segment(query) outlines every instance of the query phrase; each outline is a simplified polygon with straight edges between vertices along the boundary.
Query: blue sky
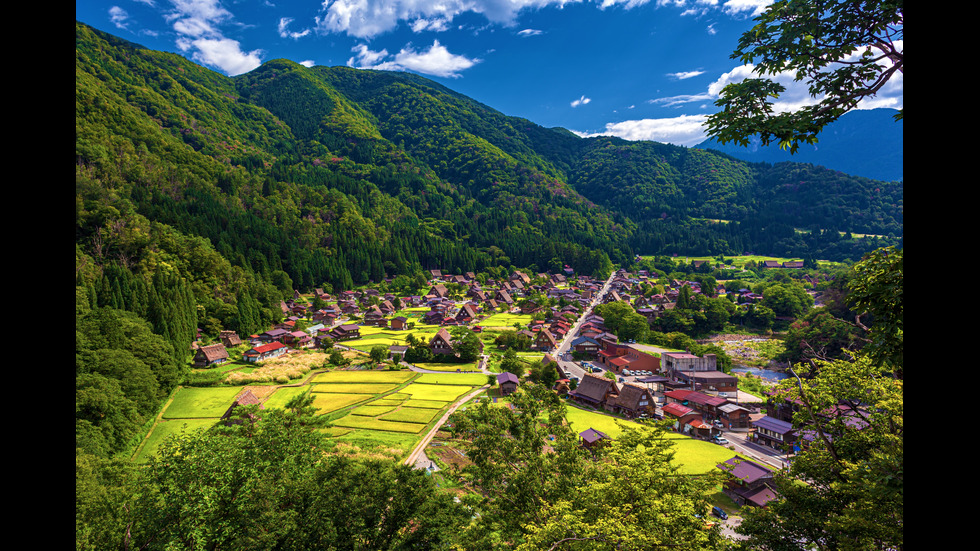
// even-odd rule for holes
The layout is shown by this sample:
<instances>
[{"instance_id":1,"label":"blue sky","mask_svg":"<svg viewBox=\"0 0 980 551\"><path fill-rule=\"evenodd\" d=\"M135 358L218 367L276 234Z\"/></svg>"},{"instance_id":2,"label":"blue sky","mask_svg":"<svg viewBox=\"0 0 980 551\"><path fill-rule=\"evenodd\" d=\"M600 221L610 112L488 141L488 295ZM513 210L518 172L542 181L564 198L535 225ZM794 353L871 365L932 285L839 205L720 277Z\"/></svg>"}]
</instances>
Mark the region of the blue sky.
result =
<instances>
[{"instance_id":1,"label":"blue sky","mask_svg":"<svg viewBox=\"0 0 980 551\"><path fill-rule=\"evenodd\" d=\"M704 140L703 119L717 109L713 104L724 84L750 76L752 69L729 57L742 33L752 27L752 19L772 0L188 0L76 0L76 20L153 49L177 53L228 76L247 72L272 59L285 58L307 65L345 66L416 72L509 115L523 117L545 127L563 127L583 135L605 134L692 146ZM902 78L897 78L873 101L860 106L902 108ZM785 75L777 79L789 89L782 96L787 108L811 101L804 87Z\"/></svg>"}]
</instances>

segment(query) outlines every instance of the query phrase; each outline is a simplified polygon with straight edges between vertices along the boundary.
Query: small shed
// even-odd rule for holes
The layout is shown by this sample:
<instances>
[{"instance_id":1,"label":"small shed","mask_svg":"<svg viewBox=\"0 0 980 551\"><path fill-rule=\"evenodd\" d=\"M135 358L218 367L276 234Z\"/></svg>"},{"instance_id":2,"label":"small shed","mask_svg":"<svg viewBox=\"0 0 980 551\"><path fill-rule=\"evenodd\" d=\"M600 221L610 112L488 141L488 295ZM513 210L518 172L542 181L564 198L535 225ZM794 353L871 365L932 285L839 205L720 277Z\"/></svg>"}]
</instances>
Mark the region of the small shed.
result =
<instances>
[{"instance_id":1,"label":"small shed","mask_svg":"<svg viewBox=\"0 0 980 551\"><path fill-rule=\"evenodd\" d=\"M516 391L519 384L519 379L515 374L507 372L497 374L497 382L501 391L501 395L506 396Z\"/></svg>"},{"instance_id":2,"label":"small shed","mask_svg":"<svg viewBox=\"0 0 980 551\"><path fill-rule=\"evenodd\" d=\"M587 449L592 449L609 440L609 436L602 432L592 428L589 428L579 434L581 446Z\"/></svg>"}]
</instances>

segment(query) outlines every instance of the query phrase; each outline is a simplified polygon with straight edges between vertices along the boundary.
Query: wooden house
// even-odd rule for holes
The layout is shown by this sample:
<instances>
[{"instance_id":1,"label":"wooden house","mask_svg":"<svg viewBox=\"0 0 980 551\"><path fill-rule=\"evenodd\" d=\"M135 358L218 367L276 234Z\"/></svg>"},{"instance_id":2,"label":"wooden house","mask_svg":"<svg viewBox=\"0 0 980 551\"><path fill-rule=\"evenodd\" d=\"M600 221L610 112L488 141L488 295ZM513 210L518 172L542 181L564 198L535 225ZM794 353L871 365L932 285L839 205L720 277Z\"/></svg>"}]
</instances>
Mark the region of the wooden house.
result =
<instances>
[{"instance_id":1,"label":"wooden house","mask_svg":"<svg viewBox=\"0 0 980 551\"><path fill-rule=\"evenodd\" d=\"M607 378L594 375L590 373L586 373L574 391L569 392L570 398L578 402L597 408L604 408L608 400L612 397L618 395L618 389L612 380Z\"/></svg>"},{"instance_id":2,"label":"wooden house","mask_svg":"<svg viewBox=\"0 0 980 551\"><path fill-rule=\"evenodd\" d=\"M258 346L247 351L242 355L245 362L254 363L281 356L288 352L288 348L280 342L274 342Z\"/></svg>"},{"instance_id":3,"label":"wooden house","mask_svg":"<svg viewBox=\"0 0 980 551\"><path fill-rule=\"evenodd\" d=\"M225 330L220 332L219 337L223 345L227 348L232 348L241 345L242 341L235 331Z\"/></svg>"},{"instance_id":4,"label":"wooden house","mask_svg":"<svg viewBox=\"0 0 980 551\"><path fill-rule=\"evenodd\" d=\"M653 398L649 391L646 387L633 383L625 383L619 389L618 396L607 404L607 408L628 418L635 418L645 413L650 413L650 410L654 403Z\"/></svg>"},{"instance_id":5,"label":"wooden house","mask_svg":"<svg viewBox=\"0 0 980 551\"><path fill-rule=\"evenodd\" d=\"M729 476L723 487L723 493L729 497L739 506L751 505L757 507L765 507L767 503L778 497L772 487L774 471L761 465L736 456L716 466Z\"/></svg>"},{"instance_id":6,"label":"wooden house","mask_svg":"<svg viewBox=\"0 0 980 551\"><path fill-rule=\"evenodd\" d=\"M196 351L193 362L194 367L202 368L207 367L211 367L228 360L229 356L224 344L219 343L206 346L200 348Z\"/></svg>"},{"instance_id":7,"label":"wooden house","mask_svg":"<svg viewBox=\"0 0 980 551\"><path fill-rule=\"evenodd\" d=\"M250 390L246 390L238 395L231 405L222 416L220 420L227 425L236 424L241 424L242 420L233 418L234 411L237 407L242 406L256 405L264 409L260 401ZM253 421L257 418L253 414L249 414L249 419Z\"/></svg>"},{"instance_id":8,"label":"wooden house","mask_svg":"<svg viewBox=\"0 0 980 551\"><path fill-rule=\"evenodd\" d=\"M433 337L429 343L431 351L435 354L452 355L454 352L452 345L451 337L449 333L445 328L441 328Z\"/></svg>"},{"instance_id":9,"label":"wooden house","mask_svg":"<svg viewBox=\"0 0 980 551\"><path fill-rule=\"evenodd\" d=\"M533 342L532 348L541 351L550 351L557 347L557 343L554 336L552 334L548 329L541 329L537 334Z\"/></svg>"},{"instance_id":10,"label":"wooden house","mask_svg":"<svg viewBox=\"0 0 980 551\"><path fill-rule=\"evenodd\" d=\"M580 443L582 447L587 449L592 450L606 444L610 441L610 437L604 433L592 428L590 428L580 433L579 432Z\"/></svg>"},{"instance_id":11,"label":"wooden house","mask_svg":"<svg viewBox=\"0 0 980 551\"><path fill-rule=\"evenodd\" d=\"M516 391L519 385L519 379L515 374L507 372L497 374L497 382L502 396L506 396Z\"/></svg>"},{"instance_id":12,"label":"wooden house","mask_svg":"<svg viewBox=\"0 0 980 551\"><path fill-rule=\"evenodd\" d=\"M408 328L408 319L403 316L399 316L394 318L390 321L390 328L394 330L403 330Z\"/></svg>"},{"instance_id":13,"label":"wooden house","mask_svg":"<svg viewBox=\"0 0 980 551\"><path fill-rule=\"evenodd\" d=\"M329 332L329 336L335 341L345 341L360 338L360 331L359 326L352 324L344 324L334 328Z\"/></svg>"}]
</instances>

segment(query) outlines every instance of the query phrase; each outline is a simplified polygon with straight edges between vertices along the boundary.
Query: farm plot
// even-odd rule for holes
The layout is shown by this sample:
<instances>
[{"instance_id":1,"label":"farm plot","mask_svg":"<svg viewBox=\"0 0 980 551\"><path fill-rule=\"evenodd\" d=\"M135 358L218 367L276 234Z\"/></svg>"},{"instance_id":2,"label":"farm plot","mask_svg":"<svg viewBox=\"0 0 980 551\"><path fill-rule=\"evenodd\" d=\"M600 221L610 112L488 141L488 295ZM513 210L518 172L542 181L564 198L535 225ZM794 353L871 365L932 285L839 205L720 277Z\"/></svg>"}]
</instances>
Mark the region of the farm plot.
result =
<instances>
[{"instance_id":1,"label":"farm plot","mask_svg":"<svg viewBox=\"0 0 980 551\"><path fill-rule=\"evenodd\" d=\"M480 386L487 383L489 377L485 374L459 374L425 373L415 380L416 383L444 385Z\"/></svg>"},{"instance_id":2,"label":"farm plot","mask_svg":"<svg viewBox=\"0 0 980 551\"><path fill-rule=\"evenodd\" d=\"M369 404L358 407L351 411L351 415L357 415L371 417L377 417L386 414L395 410L399 406L393 405L377 405L375 401Z\"/></svg>"},{"instance_id":3,"label":"farm plot","mask_svg":"<svg viewBox=\"0 0 980 551\"><path fill-rule=\"evenodd\" d=\"M319 414L327 414L354 405L370 400L373 395L363 394L348 394L326 393L313 393L314 400L312 406L317 409Z\"/></svg>"},{"instance_id":4,"label":"farm plot","mask_svg":"<svg viewBox=\"0 0 980 551\"><path fill-rule=\"evenodd\" d=\"M481 326L486 327L503 327L509 329L513 329L516 322L525 327L531 321L532 316L528 314L494 314L485 319L480 322Z\"/></svg>"},{"instance_id":5,"label":"farm plot","mask_svg":"<svg viewBox=\"0 0 980 551\"><path fill-rule=\"evenodd\" d=\"M155 425L135 457L133 458L135 462L140 463L144 462L156 455L160 447L169 437L186 432L190 432L209 428L216 423L216 419L211 418L209 419L181 419L165 420L160 422Z\"/></svg>"},{"instance_id":6,"label":"farm plot","mask_svg":"<svg viewBox=\"0 0 980 551\"><path fill-rule=\"evenodd\" d=\"M356 415L349 415L333 422L334 426L392 432L400 432L416 434L420 432L425 428L426 424L422 423L414 423L387 421L375 418Z\"/></svg>"},{"instance_id":7,"label":"farm plot","mask_svg":"<svg viewBox=\"0 0 980 551\"><path fill-rule=\"evenodd\" d=\"M476 362L466 363L453 363L431 362L424 363L415 363L414 365L422 369L434 371L451 372L455 372L459 371L464 372L469 372L478 371L477 364Z\"/></svg>"},{"instance_id":8,"label":"farm plot","mask_svg":"<svg viewBox=\"0 0 980 551\"><path fill-rule=\"evenodd\" d=\"M263 404L265 408L282 408L293 398L298 395L304 394L308 392L309 388L305 386L298 387L285 387L277 389Z\"/></svg>"},{"instance_id":9,"label":"farm plot","mask_svg":"<svg viewBox=\"0 0 980 551\"><path fill-rule=\"evenodd\" d=\"M333 371L325 373L319 374L312 379L311 383L403 383L412 379L416 374L410 371Z\"/></svg>"},{"instance_id":10,"label":"farm plot","mask_svg":"<svg viewBox=\"0 0 980 551\"><path fill-rule=\"evenodd\" d=\"M395 390L400 385L396 384L372 383L327 383L325 384L317 384L311 385L312 392L317 393L365 394L376 395Z\"/></svg>"},{"instance_id":11,"label":"farm plot","mask_svg":"<svg viewBox=\"0 0 980 551\"><path fill-rule=\"evenodd\" d=\"M426 409L407 407L403 406L389 413L380 416L381 420L390 421L429 424L439 412L439 410L433 409Z\"/></svg>"},{"instance_id":12,"label":"farm plot","mask_svg":"<svg viewBox=\"0 0 980 551\"><path fill-rule=\"evenodd\" d=\"M458 385L446 385L428 384L412 383L402 391L406 393L411 394L413 399L446 401L450 402L455 400L470 390L473 387Z\"/></svg>"},{"instance_id":13,"label":"farm plot","mask_svg":"<svg viewBox=\"0 0 980 551\"><path fill-rule=\"evenodd\" d=\"M406 407L430 409L441 409L449 405L449 401L430 400L418 399L410 399L403 403Z\"/></svg>"},{"instance_id":14,"label":"farm plot","mask_svg":"<svg viewBox=\"0 0 980 551\"><path fill-rule=\"evenodd\" d=\"M186 419L219 418L224 414L231 405L241 388L235 387L200 388L184 387L177 392L172 401L163 414L163 419Z\"/></svg>"}]
</instances>

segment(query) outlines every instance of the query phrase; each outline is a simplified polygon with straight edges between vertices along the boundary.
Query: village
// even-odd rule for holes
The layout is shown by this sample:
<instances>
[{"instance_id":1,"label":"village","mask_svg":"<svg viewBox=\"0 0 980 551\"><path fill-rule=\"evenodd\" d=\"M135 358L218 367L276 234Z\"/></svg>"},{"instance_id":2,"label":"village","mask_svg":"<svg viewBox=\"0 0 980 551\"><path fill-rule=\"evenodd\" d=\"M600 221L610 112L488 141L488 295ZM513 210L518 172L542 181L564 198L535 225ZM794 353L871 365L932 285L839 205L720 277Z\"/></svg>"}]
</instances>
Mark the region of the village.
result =
<instances>
[{"instance_id":1,"label":"village","mask_svg":"<svg viewBox=\"0 0 980 551\"><path fill-rule=\"evenodd\" d=\"M255 364L304 349L337 348L368 353L364 343L377 348L379 329L389 336L403 331L407 338L386 340L388 360L403 366L409 334L426 341L434 357L447 359L450 371L476 371L494 376L501 396L507 396L523 384L525 373L499 372L487 367L491 351L500 348L500 332L524 338L543 366L552 365L557 373L553 388L573 406L606 414L625 421L666 420L675 432L738 452L716 467L732 474L731 482L723 489L736 505L763 506L776 497L768 483L775 470L786 465L798 443L791 421L792 407L739 390L739 377L721 371L713 354L698 355L620 340L593 310L597 305L619 301L630 303L639 314L651 319L674 307L681 285L689 285L698 293L697 282L677 282L663 294L646 297L637 292L642 283L658 277L652 273L616 271L605 282L571 273L529 275L516 270L505 280L488 279L482 285L472 273L448 274L436 269L429 272L429 288L424 295L399 296L371 289L341 292L334 296L318 290L310 297L298 293L281 304L284 322L265 332L247 336L242 360ZM200 347L195 354L195 367L204 368L229 360L228 349L244 344L233 332L224 331L218 343ZM480 361L454 368L455 343L449 330L464 327L480 336ZM611 436L592 426L579 434L583 448L597 446ZM518 320L510 330L493 321L495 316ZM553 306L541 307L532 298L547 297ZM758 299L747 292L742 301ZM413 460L417 466L432 463Z\"/></svg>"}]
</instances>

